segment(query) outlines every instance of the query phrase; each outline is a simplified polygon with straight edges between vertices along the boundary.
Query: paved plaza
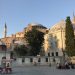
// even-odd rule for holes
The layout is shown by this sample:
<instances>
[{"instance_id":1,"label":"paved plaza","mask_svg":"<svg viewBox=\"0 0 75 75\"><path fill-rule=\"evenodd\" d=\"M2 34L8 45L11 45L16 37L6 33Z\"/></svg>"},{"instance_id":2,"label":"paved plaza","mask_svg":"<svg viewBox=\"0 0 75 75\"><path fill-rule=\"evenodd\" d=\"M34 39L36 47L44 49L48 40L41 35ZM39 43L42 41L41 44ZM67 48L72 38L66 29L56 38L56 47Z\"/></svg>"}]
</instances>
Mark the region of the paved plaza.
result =
<instances>
[{"instance_id":1,"label":"paved plaza","mask_svg":"<svg viewBox=\"0 0 75 75\"><path fill-rule=\"evenodd\" d=\"M12 74L4 74L7 75L75 75L75 69L63 70L56 69L55 67L43 66L21 66L17 67L14 67L13 70Z\"/></svg>"}]
</instances>

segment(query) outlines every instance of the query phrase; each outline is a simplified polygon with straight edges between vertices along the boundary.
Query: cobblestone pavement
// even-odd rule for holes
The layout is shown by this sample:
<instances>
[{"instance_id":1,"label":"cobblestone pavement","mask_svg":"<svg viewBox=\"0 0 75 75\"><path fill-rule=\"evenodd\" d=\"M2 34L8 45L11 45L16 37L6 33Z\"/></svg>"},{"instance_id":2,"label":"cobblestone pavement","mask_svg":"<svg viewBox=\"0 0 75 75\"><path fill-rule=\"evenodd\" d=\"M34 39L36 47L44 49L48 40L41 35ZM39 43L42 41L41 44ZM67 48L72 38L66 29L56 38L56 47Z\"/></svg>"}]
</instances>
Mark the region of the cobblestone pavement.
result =
<instances>
[{"instance_id":1,"label":"cobblestone pavement","mask_svg":"<svg viewBox=\"0 0 75 75\"><path fill-rule=\"evenodd\" d=\"M13 70L12 74L5 74L6 75L75 75L75 69L63 70L56 69L55 67L43 66L24 66L20 67L21 66L17 67L14 67ZM3 75L4 75L4 74L3 74Z\"/></svg>"}]
</instances>

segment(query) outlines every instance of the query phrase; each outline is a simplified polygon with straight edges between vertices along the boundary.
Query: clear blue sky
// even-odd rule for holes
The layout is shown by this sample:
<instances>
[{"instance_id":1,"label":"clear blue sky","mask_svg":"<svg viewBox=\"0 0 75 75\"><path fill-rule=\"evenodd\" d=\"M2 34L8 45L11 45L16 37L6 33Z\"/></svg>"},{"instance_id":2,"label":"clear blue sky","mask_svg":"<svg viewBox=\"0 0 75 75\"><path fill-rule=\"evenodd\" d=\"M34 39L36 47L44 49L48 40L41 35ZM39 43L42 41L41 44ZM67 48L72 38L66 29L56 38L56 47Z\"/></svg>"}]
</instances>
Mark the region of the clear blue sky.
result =
<instances>
[{"instance_id":1,"label":"clear blue sky","mask_svg":"<svg viewBox=\"0 0 75 75\"><path fill-rule=\"evenodd\" d=\"M75 11L75 0L0 0L0 38L4 36L2 34L3 32L5 21L6 23L8 28L8 32L7 35L10 35L23 30L23 28L27 26L28 23L34 23L32 22L37 23L38 23L42 24L48 28L49 28L53 25L61 20L66 18L66 16L70 16L72 19L73 11Z\"/></svg>"}]
</instances>

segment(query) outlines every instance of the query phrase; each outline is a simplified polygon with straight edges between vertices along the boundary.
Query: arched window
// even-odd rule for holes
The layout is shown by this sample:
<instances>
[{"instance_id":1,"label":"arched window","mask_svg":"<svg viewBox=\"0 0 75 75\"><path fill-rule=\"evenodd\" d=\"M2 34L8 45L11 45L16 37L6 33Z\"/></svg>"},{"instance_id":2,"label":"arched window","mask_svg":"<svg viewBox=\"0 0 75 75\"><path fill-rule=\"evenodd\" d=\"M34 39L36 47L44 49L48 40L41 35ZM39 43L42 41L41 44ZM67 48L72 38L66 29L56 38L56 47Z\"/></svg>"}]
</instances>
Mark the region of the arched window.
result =
<instances>
[{"instance_id":1,"label":"arched window","mask_svg":"<svg viewBox=\"0 0 75 75\"><path fill-rule=\"evenodd\" d=\"M34 59L30 58L30 62L33 62L33 60Z\"/></svg>"},{"instance_id":2,"label":"arched window","mask_svg":"<svg viewBox=\"0 0 75 75\"><path fill-rule=\"evenodd\" d=\"M58 52L56 52L56 56L58 56Z\"/></svg>"},{"instance_id":3,"label":"arched window","mask_svg":"<svg viewBox=\"0 0 75 75\"><path fill-rule=\"evenodd\" d=\"M48 58L46 58L46 62L48 62Z\"/></svg>"},{"instance_id":4,"label":"arched window","mask_svg":"<svg viewBox=\"0 0 75 75\"><path fill-rule=\"evenodd\" d=\"M50 53L48 53L48 56L50 56Z\"/></svg>"},{"instance_id":5,"label":"arched window","mask_svg":"<svg viewBox=\"0 0 75 75\"><path fill-rule=\"evenodd\" d=\"M52 56L54 56L54 52L52 52Z\"/></svg>"}]
</instances>

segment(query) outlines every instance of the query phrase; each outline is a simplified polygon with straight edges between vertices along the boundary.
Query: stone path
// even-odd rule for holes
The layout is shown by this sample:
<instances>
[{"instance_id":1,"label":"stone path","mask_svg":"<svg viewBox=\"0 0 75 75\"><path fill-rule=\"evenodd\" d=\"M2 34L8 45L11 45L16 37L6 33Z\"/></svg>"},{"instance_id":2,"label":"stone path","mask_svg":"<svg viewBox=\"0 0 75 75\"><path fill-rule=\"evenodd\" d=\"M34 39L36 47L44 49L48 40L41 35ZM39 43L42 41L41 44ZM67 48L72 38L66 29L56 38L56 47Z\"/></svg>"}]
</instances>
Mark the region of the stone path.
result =
<instances>
[{"instance_id":1,"label":"stone path","mask_svg":"<svg viewBox=\"0 0 75 75\"><path fill-rule=\"evenodd\" d=\"M54 68L56 67L43 66L24 66L20 67L14 67L13 69L13 73L11 74L4 74L7 75L75 75L75 69L65 70L61 70Z\"/></svg>"}]
</instances>

